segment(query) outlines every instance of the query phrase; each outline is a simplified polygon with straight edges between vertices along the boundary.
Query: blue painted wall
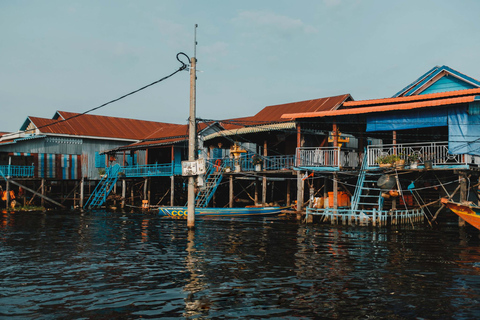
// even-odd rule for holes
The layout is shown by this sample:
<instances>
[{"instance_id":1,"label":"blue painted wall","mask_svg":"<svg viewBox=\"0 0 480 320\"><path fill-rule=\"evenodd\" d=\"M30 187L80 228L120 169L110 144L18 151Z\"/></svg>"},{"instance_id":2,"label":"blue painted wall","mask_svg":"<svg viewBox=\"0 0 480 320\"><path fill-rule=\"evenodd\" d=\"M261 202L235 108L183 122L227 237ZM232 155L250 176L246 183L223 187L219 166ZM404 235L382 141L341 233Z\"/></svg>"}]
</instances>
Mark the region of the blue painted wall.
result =
<instances>
[{"instance_id":1,"label":"blue painted wall","mask_svg":"<svg viewBox=\"0 0 480 320\"><path fill-rule=\"evenodd\" d=\"M424 91L420 93L421 95L426 94L453 91L460 90L476 88L473 85L463 81L455 77L451 76L444 76L438 80Z\"/></svg>"}]
</instances>

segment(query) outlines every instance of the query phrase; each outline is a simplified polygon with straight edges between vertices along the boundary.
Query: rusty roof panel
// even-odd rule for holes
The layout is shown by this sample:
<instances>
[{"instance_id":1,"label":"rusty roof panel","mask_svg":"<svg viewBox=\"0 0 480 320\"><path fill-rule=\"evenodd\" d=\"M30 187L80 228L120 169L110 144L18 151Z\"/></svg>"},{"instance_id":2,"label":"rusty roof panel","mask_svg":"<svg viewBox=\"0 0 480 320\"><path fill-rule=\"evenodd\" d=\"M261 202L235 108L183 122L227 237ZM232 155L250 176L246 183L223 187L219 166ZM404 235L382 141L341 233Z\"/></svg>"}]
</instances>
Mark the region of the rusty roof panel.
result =
<instances>
[{"instance_id":1,"label":"rusty roof panel","mask_svg":"<svg viewBox=\"0 0 480 320\"><path fill-rule=\"evenodd\" d=\"M289 118L293 117L297 118L305 118L337 116L360 114L365 114L375 112L381 112L401 110L407 110L428 107L449 105L463 103L473 102L475 98L475 95L451 98L434 100L411 102L395 104L373 106L348 109L341 109L332 111L289 114L284 115L285 118Z\"/></svg>"},{"instance_id":2,"label":"rusty roof panel","mask_svg":"<svg viewBox=\"0 0 480 320\"><path fill-rule=\"evenodd\" d=\"M43 133L52 133L113 138L140 140L148 136L162 128L169 127L181 126L181 125L158 122L131 119L94 115L73 113L71 112L58 111L59 119L70 119L67 121L58 121L51 119L33 117L29 117L30 121Z\"/></svg>"},{"instance_id":3,"label":"rusty roof panel","mask_svg":"<svg viewBox=\"0 0 480 320\"><path fill-rule=\"evenodd\" d=\"M480 94L480 88L476 88L474 89L470 89L453 91L437 93L403 97L391 98L377 99L354 101L349 101L344 103L343 106L347 108L371 105L375 105L395 103L402 103L407 102L428 100L435 99L441 99L451 97L455 97L476 94Z\"/></svg>"},{"instance_id":4,"label":"rusty roof panel","mask_svg":"<svg viewBox=\"0 0 480 320\"><path fill-rule=\"evenodd\" d=\"M352 98L349 94L342 95L317 99L284 104L268 106L263 109L250 119L255 125L276 122L283 122L288 120L281 116L284 114L311 112L315 112L335 110L344 102Z\"/></svg>"}]
</instances>

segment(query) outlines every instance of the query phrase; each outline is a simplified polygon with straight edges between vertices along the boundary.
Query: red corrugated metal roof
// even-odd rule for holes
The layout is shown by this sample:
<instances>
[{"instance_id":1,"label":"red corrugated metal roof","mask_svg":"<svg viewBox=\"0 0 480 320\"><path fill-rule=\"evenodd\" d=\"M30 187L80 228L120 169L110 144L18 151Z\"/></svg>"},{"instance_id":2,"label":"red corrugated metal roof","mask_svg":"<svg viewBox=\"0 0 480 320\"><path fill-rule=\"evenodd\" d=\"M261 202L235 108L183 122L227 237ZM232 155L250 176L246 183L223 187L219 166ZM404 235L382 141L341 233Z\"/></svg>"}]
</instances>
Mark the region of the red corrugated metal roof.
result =
<instances>
[{"instance_id":1,"label":"red corrugated metal roof","mask_svg":"<svg viewBox=\"0 0 480 320\"><path fill-rule=\"evenodd\" d=\"M57 111L59 119L69 119L71 120L57 122L57 120L33 117L29 117L30 121L43 133L51 133L75 135L114 138L139 140L144 138L159 130L165 130L177 127L182 125L157 122L131 119L87 114L78 116L80 114L71 112Z\"/></svg>"},{"instance_id":2,"label":"red corrugated metal roof","mask_svg":"<svg viewBox=\"0 0 480 320\"><path fill-rule=\"evenodd\" d=\"M250 119L252 125L264 124L269 123L290 121L281 116L285 114L308 112L315 112L335 110L344 102L352 98L349 94L342 95L317 99L297 102L268 106L263 109Z\"/></svg>"},{"instance_id":3,"label":"red corrugated metal roof","mask_svg":"<svg viewBox=\"0 0 480 320\"><path fill-rule=\"evenodd\" d=\"M355 101L348 101L343 104L343 108L349 108L361 106L374 105L388 104L395 103L401 103L415 101L419 101L435 99L439 99L451 97L455 97L476 94L480 94L480 88L476 88L474 89L470 89L453 91L421 95L411 96L392 98L376 99Z\"/></svg>"},{"instance_id":4,"label":"red corrugated metal roof","mask_svg":"<svg viewBox=\"0 0 480 320\"><path fill-rule=\"evenodd\" d=\"M427 101L420 101L395 104L383 105L357 108L347 109L341 109L332 111L322 112L299 113L291 114L286 114L282 117L289 118L308 118L319 117L339 116L346 115L363 114L376 112L380 112L402 110L407 110L419 108L438 106L449 105L463 103L473 102L476 96L472 95L471 96L467 96L444 99L431 100Z\"/></svg>"}]
</instances>

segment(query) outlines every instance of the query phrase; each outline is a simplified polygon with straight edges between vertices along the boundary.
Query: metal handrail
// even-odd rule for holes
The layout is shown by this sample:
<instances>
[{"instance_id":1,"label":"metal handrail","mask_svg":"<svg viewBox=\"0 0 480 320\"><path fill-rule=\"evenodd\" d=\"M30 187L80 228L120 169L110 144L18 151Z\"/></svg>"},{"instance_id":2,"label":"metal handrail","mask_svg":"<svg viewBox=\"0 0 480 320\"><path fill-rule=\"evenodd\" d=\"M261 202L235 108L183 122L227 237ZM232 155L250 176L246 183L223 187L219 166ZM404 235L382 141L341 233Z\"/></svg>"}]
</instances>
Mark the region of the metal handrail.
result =
<instances>
[{"instance_id":1,"label":"metal handrail","mask_svg":"<svg viewBox=\"0 0 480 320\"><path fill-rule=\"evenodd\" d=\"M26 166L6 165L0 165L0 169L4 174L5 176L10 177L34 177L35 167L33 166Z\"/></svg>"},{"instance_id":2,"label":"metal handrail","mask_svg":"<svg viewBox=\"0 0 480 320\"><path fill-rule=\"evenodd\" d=\"M465 165L475 163L479 163L479 157L475 156L460 154L450 154L447 141L441 142L432 142L410 143L399 144L377 145L373 145L367 146L367 155L368 167L374 167L378 166L377 159L383 156L396 155L400 158L408 162L409 157L414 156L418 159L418 163L422 165L429 160L434 165Z\"/></svg>"}]
</instances>

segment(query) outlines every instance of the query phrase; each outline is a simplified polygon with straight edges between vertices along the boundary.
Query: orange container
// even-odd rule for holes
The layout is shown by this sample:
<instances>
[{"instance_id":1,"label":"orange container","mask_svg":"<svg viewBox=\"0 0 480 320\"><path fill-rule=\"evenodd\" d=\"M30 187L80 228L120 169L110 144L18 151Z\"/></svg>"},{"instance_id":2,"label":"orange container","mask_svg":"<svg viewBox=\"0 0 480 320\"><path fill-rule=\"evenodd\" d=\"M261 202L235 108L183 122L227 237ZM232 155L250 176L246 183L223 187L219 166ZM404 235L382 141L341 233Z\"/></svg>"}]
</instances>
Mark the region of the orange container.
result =
<instances>
[{"instance_id":1,"label":"orange container","mask_svg":"<svg viewBox=\"0 0 480 320\"><path fill-rule=\"evenodd\" d=\"M346 192L340 191L338 192L337 193L337 203L338 207L346 207L350 205L350 197ZM334 207L334 192L328 192L328 200L329 206L330 208Z\"/></svg>"}]
</instances>

